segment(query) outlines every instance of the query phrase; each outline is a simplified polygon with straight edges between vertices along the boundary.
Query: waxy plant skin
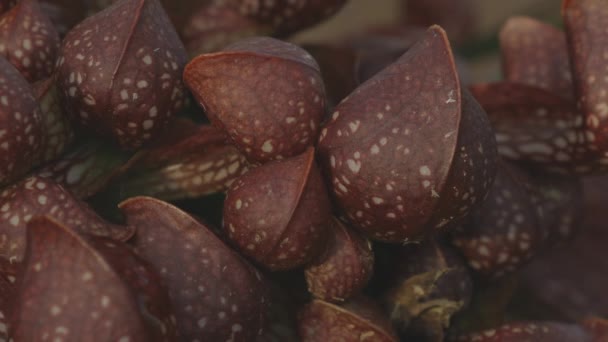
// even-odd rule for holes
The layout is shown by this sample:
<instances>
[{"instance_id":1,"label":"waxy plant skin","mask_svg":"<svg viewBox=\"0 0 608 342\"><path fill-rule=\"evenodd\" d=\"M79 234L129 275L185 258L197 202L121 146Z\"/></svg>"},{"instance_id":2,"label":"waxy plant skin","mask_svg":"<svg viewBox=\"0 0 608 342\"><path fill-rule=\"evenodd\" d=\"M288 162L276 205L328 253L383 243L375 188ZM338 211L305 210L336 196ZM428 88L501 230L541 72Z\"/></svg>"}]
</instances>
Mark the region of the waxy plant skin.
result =
<instances>
[{"instance_id":1,"label":"waxy plant skin","mask_svg":"<svg viewBox=\"0 0 608 342\"><path fill-rule=\"evenodd\" d=\"M52 75L60 46L60 40L59 35L50 20L40 7L37 0L20 1L10 10L0 16L0 54L15 66L29 82L37 81Z\"/></svg>"},{"instance_id":2,"label":"waxy plant skin","mask_svg":"<svg viewBox=\"0 0 608 342\"><path fill-rule=\"evenodd\" d=\"M36 165L43 138L43 122L41 111L32 88L18 71L4 58L0 56L0 147L2 151L0 158L0 185L5 186L25 175Z\"/></svg>"},{"instance_id":3,"label":"waxy plant skin","mask_svg":"<svg viewBox=\"0 0 608 342\"><path fill-rule=\"evenodd\" d=\"M420 240L463 220L473 207L484 199L494 179L496 159L496 144L489 124L482 109L466 90L462 90L455 69L452 53L444 31L438 27L431 27L423 38L396 62L363 84L337 106L329 121L322 131L319 143L319 155L338 205L353 224L374 239L390 242Z\"/></svg>"},{"instance_id":4,"label":"waxy plant skin","mask_svg":"<svg viewBox=\"0 0 608 342\"><path fill-rule=\"evenodd\" d=\"M330 229L329 238L325 251L321 254L306 267L305 274L308 290L315 297L330 302L342 302L361 292L372 276L374 268L374 255L371 242L356 231L348 228L338 219L334 219Z\"/></svg>"},{"instance_id":5,"label":"waxy plant skin","mask_svg":"<svg viewBox=\"0 0 608 342\"><path fill-rule=\"evenodd\" d=\"M84 202L80 200L62 186L50 180L39 177L30 177L3 190L0 194L0 226L2 230L1 238L3 243L0 247L0 256L13 261L21 261L26 247L25 240L28 222L38 216L48 216L78 232L99 236L111 237L117 240L126 241L135 233L134 227L116 225L108 222L100 217Z\"/></svg>"},{"instance_id":6,"label":"waxy plant skin","mask_svg":"<svg viewBox=\"0 0 608 342\"><path fill-rule=\"evenodd\" d=\"M0 0L0 341L243 342L396 341L608 341L608 323L602 295L608 285L602 251L604 219L590 214L589 206L600 212L607 201L586 177L608 172L608 82L608 4L603 0L563 0L563 30L524 15L507 19L498 33L503 80L474 83L466 59L451 48L469 47L481 16L474 1L408 0L395 5L395 22L341 38L311 41L299 32L332 17L342 8L357 9L346 0ZM593 201L583 193L591 188L598 193Z\"/></svg>"},{"instance_id":7,"label":"waxy plant skin","mask_svg":"<svg viewBox=\"0 0 608 342\"><path fill-rule=\"evenodd\" d=\"M306 153L296 157L263 165L250 171L235 181L227 192L224 209L224 224L227 236L242 253L267 268L273 270L283 270L292 269L306 264L324 248L331 218L329 198L320 173L314 161L314 149L310 148Z\"/></svg>"},{"instance_id":8,"label":"waxy plant skin","mask_svg":"<svg viewBox=\"0 0 608 342\"><path fill-rule=\"evenodd\" d=\"M263 163L271 160L288 158L302 153L316 141L325 109L325 91L318 64L309 53L295 45L268 38L251 38L228 46L221 52L199 56L187 65L184 75L185 81L213 123L224 130L250 161ZM268 98L260 98L258 93L272 93ZM260 80L264 80L263 87L259 85Z\"/></svg>"},{"instance_id":9,"label":"waxy plant skin","mask_svg":"<svg viewBox=\"0 0 608 342\"><path fill-rule=\"evenodd\" d=\"M261 274L215 236L211 230L185 213L167 203L150 198L141 197L131 199L121 204L121 208L127 217L127 221L139 231L134 242L136 249L160 271L160 275L169 289L169 293L177 319L180 336L189 339L195 339L200 336L215 340L231 339L235 341L250 341L263 331L267 299Z\"/></svg>"},{"instance_id":10,"label":"waxy plant skin","mask_svg":"<svg viewBox=\"0 0 608 342\"><path fill-rule=\"evenodd\" d=\"M85 238L50 218L38 217L28 225L27 250L15 305L12 309L10 338L17 340L36 340L51 336L58 338L68 335L80 340L97 339L103 340L172 341L176 337L175 318L170 311L169 299L157 274L150 265L134 254L128 246L114 240L102 238ZM113 328L100 328L98 321Z\"/></svg>"},{"instance_id":11,"label":"waxy plant skin","mask_svg":"<svg viewBox=\"0 0 608 342\"><path fill-rule=\"evenodd\" d=\"M73 119L102 135L108 137L126 149L137 149L147 142L165 126L169 118L179 111L184 104L185 90L180 76L186 61L185 50L158 0L141 0L137 1L119 1L106 9L86 19L69 32L63 42L57 69L57 82L62 90L60 94L64 105Z\"/></svg>"}]
</instances>

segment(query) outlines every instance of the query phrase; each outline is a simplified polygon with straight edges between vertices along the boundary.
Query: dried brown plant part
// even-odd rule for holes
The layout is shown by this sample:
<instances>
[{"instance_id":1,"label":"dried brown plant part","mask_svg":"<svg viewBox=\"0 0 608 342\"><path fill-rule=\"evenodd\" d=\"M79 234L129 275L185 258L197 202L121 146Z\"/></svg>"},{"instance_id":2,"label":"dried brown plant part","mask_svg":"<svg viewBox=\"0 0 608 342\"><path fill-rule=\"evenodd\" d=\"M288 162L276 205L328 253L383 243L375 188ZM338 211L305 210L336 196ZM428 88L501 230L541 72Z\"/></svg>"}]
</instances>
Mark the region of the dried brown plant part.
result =
<instances>
[{"instance_id":1,"label":"dried brown plant part","mask_svg":"<svg viewBox=\"0 0 608 342\"><path fill-rule=\"evenodd\" d=\"M98 140L89 140L72 149L60 158L52 162L45 165L35 172L36 176L53 180L55 182L61 184L71 191L78 198L83 199L88 198L106 188L111 181L125 172L129 167L129 163L131 160L131 155L113 146Z\"/></svg>"},{"instance_id":2,"label":"dried brown plant part","mask_svg":"<svg viewBox=\"0 0 608 342\"><path fill-rule=\"evenodd\" d=\"M596 138L597 131L591 131L585 127L585 118L577 109L574 103L543 89L519 83L505 82L478 84L471 88L474 95L486 111L495 130L499 154L504 158L527 166L543 172L580 175L602 172L608 168L608 157L588 142Z\"/></svg>"},{"instance_id":3,"label":"dried brown plant part","mask_svg":"<svg viewBox=\"0 0 608 342\"><path fill-rule=\"evenodd\" d=\"M188 340L199 339L207 341L251 341L264 330L264 320L267 298L261 274L215 236L211 230L184 212L169 204L152 198L138 197L123 202L120 206L127 218L127 222L137 228L137 235L134 241L136 249L140 254L154 265L167 285L176 315L178 328L181 338Z\"/></svg>"},{"instance_id":4,"label":"dried brown plant part","mask_svg":"<svg viewBox=\"0 0 608 342\"><path fill-rule=\"evenodd\" d=\"M44 127L39 107L31 87L18 71L0 55L0 179L0 186L8 184L18 179L32 169L39 157Z\"/></svg>"},{"instance_id":5,"label":"dried brown plant part","mask_svg":"<svg viewBox=\"0 0 608 342\"><path fill-rule=\"evenodd\" d=\"M608 151L608 100L606 96L608 92L604 80L608 75L606 58L608 51L604 48L608 43L603 27L608 20L608 8L602 0L564 0L562 4L562 12L570 50L570 57L573 73L573 81L578 102L578 107L584 117L584 124L587 131L592 133L586 137L585 144L598 153L605 163L608 159L608 155L604 154Z\"/></svg>"},{"instance_id":6,"label":"dried brown plant part","mask_svg":"<svg viewBox=\"0 0 608 342\"><path fill-rule=\"evenodd\" d=\"M396 342L398 338L394 332L388 319L377 305L367 298L358 297L340 306L319 300L314 300L308 304L299 312L298 323L298 330L302 342L332 341L363 341Z\"/></svg>"},{"instance_id":7,"label":"dried brown plant part","mask_svg":"<svg viewBox=\"0 0 608 342\"><path fill-rule=\"evenodd\" d=\"M43 154L40 161L42 163L48 162L56 159L62 155L72 143L75 134L74 129L67 116L59 103L58 90L52 77L47 79L33 84L34 93L40 105L44 130Z\"/></svg>"},{"instance_id":8,"label":"dried brown plant part","mask_svg":"<svg viewBox=\"0 0 608 342\"><path fill-rule=\"evenodd\" d=\"M224 191L240 176L249 169L249 164L241 153L230 143L225 135L219 129L206 125L198 126L191 122L184 120L174 120L169 127L150 148L142 151L132 158L136 159L129 168L128 172L115 182L122 196L129 197L140 195L150 196L167 201L179 200L198 197Z\"/></svg>"},{"instance_id":9,"label":"dried brown plant part","mask_svg":"<svg viewBox=\"0 0 608 342\"><path fill-rule=\"evenodd\" d=\"M217 53L202 55L196 58L187 65L184 74L185 81L213 124L225 130L238 148L253 162L263 162L291 157L300 154L315 143L325 111L325 91L319 68L316 62L306 51L292 44L271 38L257 37L238 42Z\"/></svg>"},{"instance_id":10,"label":"dried brown plant part","mask_svg":"<svg viewBox=\"0 0 608 342\"><path fill-rule=\"evenodd\" d=\"M331 204L319 170L314 161L314 149L310 148L307 152L299 156L281 161L272 162L253 169L235 181L227 192L223 213L224 225L228 239L235 245L242 254L271 270L284 270L291 269L304 265L322 251L325 246L328 228L331 218Z\"/></svg>"},{"instance_id":11,"label":"dried brown plant part","mask_svg":"<svg viewBox=\"0 0 608 342\"><path fill-rule=\"evenodd\" d=\"M463 0L456 2L448 0L407 0L404 7L405 15L405 22L410 25L425 27L436 24L442 26L446 30L451 41L461 43L473 37L477 28L478 22L478 13L476 13L477 4L470 0Z\"/></svg>"},{"instance_id":12,"label":"dried brown plant part","mask_svg":"<svg viewBox=\"0 0 608 342\"><path fill-rule=\"evenodd\" d=\"M503 162L499 168L494 184L486 200L473 212L469 222L452 234L452 242L464 256L469 266L478 274L486 278L498 278L517 270L541 250L544 240L535 203L528 189L532 181L524 173Z\"/></svg>"},{"instance_id":13,"label":"dried brown plant part","mask_svg":"<svg viewBox=\"0 0 608 342\"><path fill-rule=\"evenodd\" d=\"M520 321L505 324L497 328L460 336L450 339L452 341L473 342L471 341L488 342L492 341L509 342L532 341L541 342L568 342L572 341L583 342L590 342L594 341L589 333L585 331L580 325L557 322L544 321Z\"/></svg>"},{"instance_id":14,"label":"dried brown plant part","mask_svg":"<svg viewBox=\"0 0 608 342\"><path fill-rule=\"evenodd\" d=\"M370 241L357 232L346 227L342 222L334 218L331 225L329 237L325 251L305 267L305 274L309 292L316 298L329 302L342 302L360 293L367 284L373 274L374 260L374 255Z\"/></svg>"},{"instance_id":15,"label":"dried brown plant part","mask_svg":"<svg viewBox=\"0 0 608 342\"><path fill-rule=\"evenodd\" d=\"M512 273L500 279L500 281L476 281L474 284L474 289L470 303L465 309L454 316L451 322L448 334L450 336L456 336L488 329L494 328L506 322L509 306L513 301L514 293L518 285L518 273Z\"/></svg>"},{"instance_id":16,"label":"dried brown plant part","mask_svg":"<svg viewBox=\"0 0 608 342\"><path fill-rule=\"evenodd\" d=\"M0 54L16 67L29 82L37 81L49 77L53 72L60 47L60 38L51 21L41 9L38 0L20 0L13 8L0 17Z\"/></svg>"},{"instance_id":17,"label":"dried brown plant part","mask_svg":"<svg viewBox=\"0 0 608 342\"><path fill-rule=\"evenodd\" d=\"M461 90L449 44L443 30L436 25L428 30L424 37L396 62L359 87L336 108L332 118L322 131L318 146L321 163L337 203L353 224L374 239L396 243L423 238L456 225L484 198L493 181L496 161L496 143L485 113L468 92Z\"/></svg>"},{"instance_id":18,"label":"dried brown plant part","mask_svg":"<svg viewBox=\"0 0 608 342\"><path fill-rule=\"evenodd\" d=\"M525 84L538 87L549 91L560 97L570 100L574 100L574 91L572 81L572 75L570 67L567 42L565 33L558 28L529 17L518 16L510 18L501 29L499 37L502 56L502 69L506 81Z\"/></svg>"},{"instance_id":19,"label":"dried brown plant part","mask_svg":"<svg viewBox=\"0 0 608 342\"><path fill-rule=\"evenodd\" d=\"M445 331L449 327L451 318L470 303L472 292L472 281L463 259L447 246L434 240L420 244L411 244L400 248L391 256L392 270L386 282L390 284L388 289L382 294L382 300L385 310L390 316L393 325L401 336L407 340L444 341Z\"/></svg>"},{"instance_id":20,"label":"dried brown plant part","mask_svg":"<svg viewBox=\"0 0 608 342\"><path fill-rule=\"evenodd\" d=\"M183 107L185 90L181 78L186 59L185 50L171 23L158 0L122 0L86 19L68 33L64 40L58 67L57 80L63 102L69 114L83 126L118 143L125 149L137 149L162 131L171 117Z\"/></svg>"},{"instance_id":21,"label":"dried brown plant part","mask_svg":"<svg viewBox=\"0 0 608 342\"><path fill-rule=\"evenodd\" d=\"M151 266L135 255L126 244L103 238L85 238L66 226L46 217L38 217L28 224L28 245L14 310L12 314L10 337L17 341L27 341L42 340L47 336L52 339L69 337L80 341L94 340L131 341L174 341L176 337L175 325L168 296L165 289L160 284L160 279Z\"/></svg>"},{"instance_id":22,"label":"dried brown plant part","mask_svg":"<svg viewBox=\"0 0 608 342\"><path fill-rule=\"evenodd\" d=\"M58 184L50 180L38 177L29 177L4 189L0 194L0 237L2 242L0 246L0 256L11 261L22 261L26 247L26 226L34 217L47 215L79 233L83 233L109 237L118 240L127 241L134 233L134 227L115 225L105 221L100 217L85 203L78 199L71 193Z\"/></svg>"}]
</instances>

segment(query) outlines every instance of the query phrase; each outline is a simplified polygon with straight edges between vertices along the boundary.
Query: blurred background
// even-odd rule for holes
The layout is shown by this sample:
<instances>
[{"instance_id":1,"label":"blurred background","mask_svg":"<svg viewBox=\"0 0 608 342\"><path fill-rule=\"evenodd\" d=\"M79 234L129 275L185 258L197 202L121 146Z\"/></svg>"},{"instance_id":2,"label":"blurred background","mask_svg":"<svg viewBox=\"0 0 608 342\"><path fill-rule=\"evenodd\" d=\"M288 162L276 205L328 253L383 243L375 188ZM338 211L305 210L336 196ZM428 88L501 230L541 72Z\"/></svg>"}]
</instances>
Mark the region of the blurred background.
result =
<instances>
[{"instance_id":1,"label":"blurred background","mask_svg":"<svg viewBox=\"0 0 608 342\"><path fill-rule=\"evenodd\" d=\"M454 8L446 9L447 14L468 8L472 10L474 17L470 23L470 33L456 49L458 53L466 57L469 64L472 80L477 82L500 79L500 65L497 34L504 22L510 17L520 15L530 16L559 27L561 23L560 9L562 1L556 0L513 0L509 1L491 0L447 0L443 2ZM402 0L350 0L340 12L323 23L296 35L293 39L300 43L318 43L330 41L340 41L363 31L375 29L399 24L407 14L406 1Z\"/></svg>"}]
</instances>

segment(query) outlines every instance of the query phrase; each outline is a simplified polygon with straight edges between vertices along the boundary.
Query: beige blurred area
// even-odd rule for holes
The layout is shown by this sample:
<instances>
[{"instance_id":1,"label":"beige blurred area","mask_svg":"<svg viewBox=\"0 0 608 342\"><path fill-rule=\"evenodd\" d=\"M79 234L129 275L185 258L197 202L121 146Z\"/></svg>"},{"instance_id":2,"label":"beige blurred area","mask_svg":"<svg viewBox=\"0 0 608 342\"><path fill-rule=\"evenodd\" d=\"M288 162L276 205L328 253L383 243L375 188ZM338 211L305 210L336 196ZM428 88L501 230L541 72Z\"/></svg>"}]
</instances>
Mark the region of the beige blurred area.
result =
<instances>
[{"instance_id":1,"label":"beige blurred area","mask_svg":"<svg viewBox=\"0 0 608 342\"><path fill-rule=\"evenodd\" d=\"M350 0L337 15L317 26L297 35L294 40L299 43L338 41L343 38L369 29L388 25L399 22L402 13L401 9L406 0ZM561 0L471 0L477 12L477 29L471 41L491 40L509 17L519 15L531 16L554 24L560 22L560 14ZM469 60L473 81L487 81L500 77L500 67L498 54L479 55L473 60ZM425 0L409 0L413 1L427 1ZM451 0L458 2L463 0Z\"/></svg>"}]
</instances>

